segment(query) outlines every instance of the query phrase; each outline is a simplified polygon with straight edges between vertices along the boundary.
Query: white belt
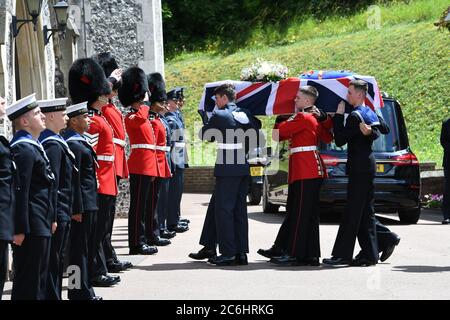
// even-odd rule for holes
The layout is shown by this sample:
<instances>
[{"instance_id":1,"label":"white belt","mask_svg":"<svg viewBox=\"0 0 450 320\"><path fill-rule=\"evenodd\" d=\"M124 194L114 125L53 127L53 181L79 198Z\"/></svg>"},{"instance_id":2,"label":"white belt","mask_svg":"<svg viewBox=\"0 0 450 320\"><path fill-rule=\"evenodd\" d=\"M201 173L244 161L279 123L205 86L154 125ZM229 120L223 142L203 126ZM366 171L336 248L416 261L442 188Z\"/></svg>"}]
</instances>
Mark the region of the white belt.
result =
<instances>
[{"instance_id":1,"label":"white belt","mask_svg":"<svg viewBox=\"0 0 450 320\"><path fill-rule=\"evenodd\" d=\"M105 161L110 162L114 162L114 156L101 155L97 155L97 160Z\"/></svg>"},{"instance_id":2,"label":"white belt","mask_svg":"<svg viewBox=\"0 0 450 320\"><path fill-rule=\"evenodd\" d=\"M186 144L187 143L181 142L176 142L175 141L174 146L180 148L184 148Z\"/></svg>"},{"instance_id":3,"label":"white belt","mask_svg":"<svg viewBox=\"0 0 450 320\"><path fill-rule=\"evenodd\" d=\"M156 150L161 151L170 152L171 149L170 146L155 146Z\"/></svg>"},{"instance_id":4,"label":"white belt","mask_svg":"<svg viewBox=\"0 0 450 320\"><path fill-rule=\"evenodd\" d=\"M143 149L156 150L156 146L155 145L147 144L133 144L132 146L131 144L131 149Z\"/></svg>"},{"instance_id":5,"label":"white belt","mask_svg":"<svg viewBox=\"0 0 450 320\"><path fill-rule=\"evenodd\" d=\"M229 150L233 150L242 149L243 147L242 143L233 144L219 143L218 144L218 148L220 149Z\"/></svg>"},{"instance_id":6,"label":"white belt","mask_svg":"<svg viewBox=\"0 0 450 320\"><path fill-rule=\"evenodd\" d=\"M290 154L294 154L294 153L310 151L315 151L317 150L317 146L302 146L304 147L300 147L292 148L290 150Z\"/></svg>"},{"instance_id":7,"label":"white belt","mask_svg":"<svg viewBox=\"0 0 450 320\"><path fill-rule=\"evenodd\" d=\"M126 142L123 140L115 138L113 138L113 142L116 144L121 146L124 147L126 146Z\"/></svg>"}]
</instances>

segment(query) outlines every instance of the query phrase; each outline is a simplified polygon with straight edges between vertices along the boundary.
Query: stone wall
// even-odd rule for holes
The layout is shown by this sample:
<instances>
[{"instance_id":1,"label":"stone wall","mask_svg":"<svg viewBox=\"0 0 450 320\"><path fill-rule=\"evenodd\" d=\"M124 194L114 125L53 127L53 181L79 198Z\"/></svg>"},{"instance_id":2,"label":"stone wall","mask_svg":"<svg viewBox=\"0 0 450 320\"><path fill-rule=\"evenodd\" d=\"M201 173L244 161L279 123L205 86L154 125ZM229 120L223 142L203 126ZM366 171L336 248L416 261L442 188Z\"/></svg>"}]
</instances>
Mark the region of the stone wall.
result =
<instances>
[{"instance_id":1,"label":"stone wall","mask_svg":"<svg viewBox=\"0 0 450 320\"><path fill-rule=\"evenodd\" d=\"M193 167L185 170L184 181L184 191L187 193L212 193L214 186L215 182L214 171L214 167Z\"/></svg>"}]
</instances>

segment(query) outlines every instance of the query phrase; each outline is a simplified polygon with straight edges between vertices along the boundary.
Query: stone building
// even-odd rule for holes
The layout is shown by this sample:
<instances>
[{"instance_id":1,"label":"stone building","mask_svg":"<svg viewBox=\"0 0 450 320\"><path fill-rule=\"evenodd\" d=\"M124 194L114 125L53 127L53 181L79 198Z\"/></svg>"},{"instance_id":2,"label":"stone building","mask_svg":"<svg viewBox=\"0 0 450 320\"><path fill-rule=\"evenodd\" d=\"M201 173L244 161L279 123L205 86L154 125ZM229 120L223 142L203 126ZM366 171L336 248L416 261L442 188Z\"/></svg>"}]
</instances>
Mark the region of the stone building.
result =
<instances>
[{"instance_id":1,"label":"stone building","mask_svg":"<svg viewBox=\"0 0 450 320\"><path fill-rule=\"evenodd\" d=\"M44 45L43 27L56 28L55 12L51 7L59 0L42 0L42 8L35 27L32 23L27 23L22 26L17 37L13 36L11 25L14 15L18 19L30 19L26 5L27 0L0 0L0 95L5 97L9 104L36 91L38 99L47 99L67 96L67 75L72 62L79 57L89 57L98 52L110 51L124 68L136 65L148 72L158 71L164 73L164 62L162 34L161 0L67 0L70 6L68 10L69 18L64 38L58 32L51 37L48 44ZM8 120L0 119L0 133L11 137L12 131Z\"/></svg>"}]
</instances>

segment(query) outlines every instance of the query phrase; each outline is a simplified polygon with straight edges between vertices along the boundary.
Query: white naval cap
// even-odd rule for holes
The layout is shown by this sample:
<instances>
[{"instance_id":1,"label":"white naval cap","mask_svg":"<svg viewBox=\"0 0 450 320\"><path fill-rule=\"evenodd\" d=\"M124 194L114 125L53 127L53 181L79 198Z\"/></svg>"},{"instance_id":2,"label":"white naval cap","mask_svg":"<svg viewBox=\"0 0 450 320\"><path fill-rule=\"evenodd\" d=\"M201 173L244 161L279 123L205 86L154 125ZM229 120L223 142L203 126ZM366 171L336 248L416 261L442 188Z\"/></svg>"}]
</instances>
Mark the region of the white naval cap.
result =
<instances>
[{"instance_id":1,"label":"white naval cap","mask_svg":"<svg viewBox=\"0 0 450 320\"><path fill-rule=\"evenodd\" d=\"M56 98L58 99L43 100L37 101L38 104L42 112L45 113L51 112L62 111L66 110L66 103L68 99L69 98Z\"/></svg>"},{"instance_id":2,"label":"white naval cap","mask_svg":"<svg viewBox=\"0 0 450 320\"><path fill-rule=\"evenodd\" d=\"M88 102L86 101L81 103L67 107L66 111L69 118L75 117L83 114L88 113L88 105L87 107Z\"/></svg>"},{"instance_id":3,"label":"white naval cap","mask_svg":"<svg viewBox=\"0 0 450 320\"><path fill-rule=\"evenodd\" d=\"M8 117L11 121L17 118L31 110L32 110L39 106L37 103L35 96L36 94L34 93L22 99L17 101L6 108L6 113Z\"/></svg>"}]
</instances>

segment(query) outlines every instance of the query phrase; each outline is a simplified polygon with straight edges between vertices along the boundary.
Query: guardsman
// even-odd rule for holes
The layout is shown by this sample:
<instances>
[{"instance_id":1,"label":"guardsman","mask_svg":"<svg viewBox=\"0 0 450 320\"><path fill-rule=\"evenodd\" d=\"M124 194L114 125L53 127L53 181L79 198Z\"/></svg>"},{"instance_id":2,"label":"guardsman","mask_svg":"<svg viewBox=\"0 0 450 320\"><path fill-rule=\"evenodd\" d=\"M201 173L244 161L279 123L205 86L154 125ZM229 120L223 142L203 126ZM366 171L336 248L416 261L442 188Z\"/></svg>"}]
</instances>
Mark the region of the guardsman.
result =
<instances>
[{"instance_id":1,"label":"guardsman","mask_svg":"<svg viewBox=\"0 0 450 320\"><path fill-rule=\"evenodd\" d=\"M354 108L348 117L344 127L344 120L345 106L344 101L340 103L333 119L335 140L337 146L348 144L348 157L346 170L348 174L347 202L333 249L331 258L322 260L324 264L333 265L343 265L366 266L375 265L379 258L379 249L377 244L376 223L373 204L374 198L374 179L376 167L372 147L373 142L381 133L388 132L375 113L364 104L368 88L367 83L361 80L353 80L348 87L347 100ZM357 259L353 259L354 246L357 238L362 250ZM364 135L360 129L365 126L369 126L370 135Z\"/></svg>"},{"instance_id":2,"label":"guardsman","mask_svg":"<svg viewBox=\"0 0 450 320\"><path fill-rule=\"evenodd\" d=\"M234 88L231 84L225 84L216 88L214 93L219 110L215 111L205 126L201 129L200 139L210 141L218 141L218 150L214 173L216 177L216 182L213 196L211 200L214 201L214 212L216 225L217 241L221 255L208 261L218 266L226 266L238 264L243 265L247 264L248 242L248 223L246 198L249 181L249 165L246 158L250 146L247 142L247 131L254 130L253 144L257 145L257 126L248 110L238 108L234 102L236 94Z\"/></svg>"},{"instance_id":3,"label":"guardsman","mask_svg":"<svg viewBox=\"0 0 450 320\"><path fill-rule=\"evenodd\" d=\"M165 178L161 179L156 210L157 211L160 229L160 237L164 239L170 239L176 236L176 232L167 230L168 211L170 202L175 201L174 196L169 194L170 181L173 177L171 178ZM167 93L168 104L167 105L167 110L165 109L160 112L160 118L166 130L166 144L167 148L166 157L171 171L173 175L175 171L175 164L171 156L171 152L173 148L172 137L174 131L174 127L169 118L173 115L170 111L170 103L174 104L175 91L173 90Z\"/></svg>"},{"instance_id":4,"label":"guardsman","mask_svg":"<svg viewBox=\"0 0 450 320\"><path fill-rule=\"evenodd\" d=\"M120 276L115 276L109 275L103 246L110 224L112 207L114 203L114 198L118 192L114 163L114 155L115 149L113 141L113 130L102 115L101 110L104 105L108 104L108 100L107 96L111 93L111 88L100 65L92 59L88 58L83 58L75 61L72 65L69 72L69 90L72 101L76 104L87 101L91 116L91 122L88 131L84 133L88 141L96 152L99 166L97 171L98 187L98 208L95 234L96 238L95 245L97 249L97 253L94 259L94 269L92 275L93 286L108 286L112 281L103 281L106 279L115 279L116 283L120 281Z\"/></svg>"},{"instance_id":5,"label":"guardsman","mask_svg":"<svg viewBox=\"0 0 450 320\"><path fill-rule=\"evenodd\" d=\"M309 265L316 266L320 265L319 216L319 198L321 185L327 174L326 168L317 148L320 142L329 143L334 139L331 133L332 121L325 113L319 111L314 105L318 95L317 89L311 86L300 87L295 100L296 113L286 121L276 123L274 127L273 138L279 141L289 140L290 153L289 164L289 183L287 203L287 215L279 231L273 247L268 250L261 250L257 252L265 256L270 256L271 251L284 251L284 255L277 257L272 256L271 262L283 265Z\"/></svg>"},{"instance_id":6,"label":"guardsman","mask_svg":"<svg viewBox=\"0 0 450 320\"><path fill-rule=\"evenodd\" d=\"M103 69L106 77L111 87L111 93L108 97L109 103L102 107L101 113L113 130L114 154L114 163L117 185L118 187L121 179L128 179L128 170L125 151L126 142L125 141L126 137L124 123L124 119L122 113L114 104L112 99L117 96L118 89L121 84L121 77L122 71L119 67L114 57L108 52L98 54L95 58ZM117 197L114 196L108 230L105 238L103 244L107 267L109 272L120 272L133 266L129 261L119 261L116 253L112 245L111 237L113 230L116 207L116 203Z\"/></svg>"},{"instance_id":7,"label":"guardsman","mask_svg":"<svg viewBox=\"0 0 450 320\"><path fill-rule=\"evenodd\" d=\"M56 211L57 221L57 228L51 241L49 272L47 282L47 294L46 299L51 300L62 300L62 280L64 268L65 255L69 237L70 229L72 198L72 174L75 168L74 157L63 137L59 134L61 130L65 129L67 124L66 107L67 98L60 98L58 99L38 101L41 112L45 114L46 129L40 134L39 141L43 146L49 160L51 168L55 176L53 206Z\"/></svg>"},{"instance_id":8,"label":"guardsman","mask_svg":"<svg viewBox=\"0 0 450 320\"><path fill-rule=\"evenodd\" d=\"M53 187L55 179L48 159L43 147L38 141L39 136L45 129L45 116L42 114L35 98L35 93L11 105L7 110L8 117L12 121L16 131L11 143L11 149L18 172L18 182L15 195L14 231L13 248L14 277L11 300L44 300L46 296L51 236L57 228L55 211L52 205Z\"/></svg>"},{"instance_id":9,"label":"guardsman","mask_svg":"<svg viewBox=\"0 0 450 320\"><path fill-rule=\"evenodd\" d=\"M184 104L184 98L182 88L177 88L171 91L172 99L169 99L168 104L170 112L167 116L168 121L174 129L172 139L172 151L171 158L174 165L173 177L170 179L169 192L171 196L171 200L168 207L168 218L167 220L168 230L178 232L184 232L188 230L188 220L181 218L180 209L184 183L184 171L187 166L187 153L185 137L185 128L184 119L181 110Z\"/></svg>"},{"instance_id":10,"label":"guardsman","mask_svg":"<svg viewBox=\"0 0 450 320\"><path fill-rule=\"evenodd\" d=\"M166 129L161 119L159 112L166 112L167 110L166 106L167 96L165 89L165 83L160 73L153 73L147 76L150 96L150 108L149 117L155 139L156 156L157 162L158 175L151 185L152 201L151 199L152 207L147 211L146 224L146 237L149 245L160 245L158 246L168 245L171 241L160 237L160 229L156 207L158 200L158 195L162 179L169 179L172 175L167 158L167 152L171 150L167 145Z\"/></svg>"},{"instance_id":11,"label":"guardsman","mask_svg":"<svg viewBox=\"0 0 450 320\"><path fill-rule=\"evenodd\" d=\"M130 174L130 206L128 218L128 228L129 250L130 255L140 254L143 255L150 255L159 252L156 247L148 245L145 231L146 225L146 214L153 206L152 184L158 175L158 167L156 157L156 151L155 138L149 118L149 107L144 104L144 100L148 92L148 86L147 77L142 69L135 67L131 67L124 72L122 76L122 85L119 89L118 94L121 103L124 107L132 109L125 117L125 127L129 138L131 149L131 153L128 160L128 166Z\"/></svg>"},{"instance_id":12,"label":"guardsman","mask_svg":"<svg viewBox=\"0 0 450 320\"><path fill-rule=\"evenodd\" d=\"M8 263L8 245L13 239L14 232L13 215L14 193L15 182L14 184L15 167L12 158L9 141L4 136L0 136L0 300L2 299L2 295L7 273ZM0 118L4 118L6 111L6 102L4 98L0 96Z\"/></svg>"},{"instance_id":13,"label":"guardsman","mask_svg":"<svg viewBox=\"0 0 450 320\"><path fill-rule=\"evenodd\" d=\"M67 114L69 121L64 136L67 143L74 155L75 159L75 166L79 169L73 175L73 200L71 210L72 216L70 236L69 264L80 272L80 281L78 289L75 283L69 283L68 296L69 300L102 300L101 297L96 296L91 281L91 276L94 251L96 217L98 208L97 201L97 185L96 170L98 165L95 152L86 140L83 134L88 130L90 121L88 114L87 102L78 104L67 107ZM103 282L108 282L112 285L115 281L105 278Z\"/></svg>"}]
</instances>

